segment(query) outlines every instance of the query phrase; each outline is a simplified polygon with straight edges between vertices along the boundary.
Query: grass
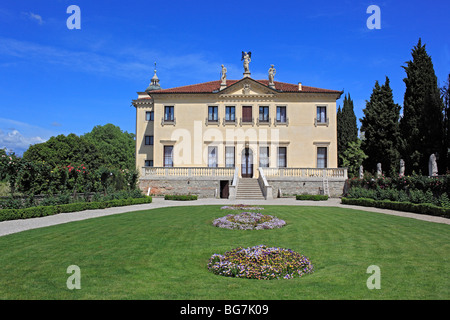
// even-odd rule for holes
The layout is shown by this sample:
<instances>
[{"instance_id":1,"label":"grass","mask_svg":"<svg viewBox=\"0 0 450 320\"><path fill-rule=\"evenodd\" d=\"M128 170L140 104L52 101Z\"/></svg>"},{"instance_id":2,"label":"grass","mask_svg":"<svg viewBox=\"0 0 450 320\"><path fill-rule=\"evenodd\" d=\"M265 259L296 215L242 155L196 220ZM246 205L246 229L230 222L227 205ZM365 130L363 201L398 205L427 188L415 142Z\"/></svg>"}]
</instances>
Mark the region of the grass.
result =
<instances>
[{"instance_id":1,"label":"grass","mask_svg":"<svg viewBox=\"0 0 450 320\"><path fill-rule=\"evenodd\" d=\"M198 299L238 300L356 299L450 299L450 282L449 278L450 226L393 216L341 208L292 206L267 206L263 213L274 215L288 223L284 228L271 230L230 230L211 226L211 221L228 213L216 206L194 206L155 209L109 216L59 225L0 237L0 299ZM289 248L308 257L315 267L315 273L291 280L267 280L263 281L222 277L208 271L206 266L211 254L221 253L239 246L248 247L261 244ZM81 290L70 290L66 288L67 268L72 264L81 268ZM370 276L366 271L370 265L379 265L381 273L381 290L369 290L365 283Z\"/></svg>"}]
</instances>

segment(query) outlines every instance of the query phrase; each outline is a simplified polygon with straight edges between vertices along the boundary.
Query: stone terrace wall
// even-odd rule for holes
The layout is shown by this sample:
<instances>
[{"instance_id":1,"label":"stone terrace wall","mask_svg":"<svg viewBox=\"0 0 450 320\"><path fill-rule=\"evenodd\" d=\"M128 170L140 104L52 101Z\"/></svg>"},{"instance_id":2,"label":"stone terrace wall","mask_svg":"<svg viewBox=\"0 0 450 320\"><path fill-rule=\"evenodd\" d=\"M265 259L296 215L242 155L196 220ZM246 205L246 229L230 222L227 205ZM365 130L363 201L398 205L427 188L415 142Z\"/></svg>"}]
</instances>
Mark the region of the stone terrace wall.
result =
<instances>
[{"instance_id":1,"label":"stone terrace wall","mask_svg":"<svg viewBox=\"0 0 450 320\"><path fill-rule=\"evenodd\" d=\"M287 179L283 179L279 178L277 179L267 179L268 183L272 188L273 197L276 198L279 196L279 192L280 190L282 195L309 194L314 195L323 194L323 181L320 179L307 179L301 180ZM342 196L345 184L345 180L333 180L329 179L329 189L331 197L338 197Z\"/></svg>"},{"instance_id":2,"label":"stone terrace wall","mask_svg":"<svg viewBox=\"0 0 450 320\"><path fill-rule=\"evenodd\" d=\"M155 195L185 195L189 194L196 195L200 198L213 198L219 196L220 188L220 180L213 180L210 178L197 177L188 179L184 177L178 178L170 177L172 178L143 178L139 180L139 187L146 195L150 186L151 189L150 194Z\"/></svg>"}]
</instances>

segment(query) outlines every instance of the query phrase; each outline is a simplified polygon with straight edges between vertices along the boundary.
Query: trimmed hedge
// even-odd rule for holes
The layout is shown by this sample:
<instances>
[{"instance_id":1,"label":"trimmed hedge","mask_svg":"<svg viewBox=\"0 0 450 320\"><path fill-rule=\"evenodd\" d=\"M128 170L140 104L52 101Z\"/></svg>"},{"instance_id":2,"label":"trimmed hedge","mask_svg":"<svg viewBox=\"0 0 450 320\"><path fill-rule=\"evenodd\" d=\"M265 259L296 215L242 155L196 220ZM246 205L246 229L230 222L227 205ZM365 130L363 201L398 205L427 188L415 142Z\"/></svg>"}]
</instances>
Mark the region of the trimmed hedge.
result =
<instances>
[{"instance_id":1,"label":"trimmed hedge","mask_svg":"<svg viewBox=\"0 0 450 320\"><path fill-rule=\"evenodd\" d=\"M117 199L108 201L96 202L83 202L66 204L51 206L41 206L19 209L4 209L0 210L0 221L41 217L52 215L60 213L75 212L87 210L102 209L111 207L115 207L132 205L148 203L152 203L152 197L147 197L139 198Z\"/></svg>"},{"instance_id":2,"label":"trimmed hedge","mask_svg":"<svg viewBox=\"0 0 450 320\"><path fill-rule=\"evenodd\" d=\"M450 209L448 208L439 207L435 205L426 203L422 204L416 204L409 202L399 202L387 200L376 200L365 198L352 199L343 197L341 200L342 204L356 205L370 207L375 207L379 208L410 212L415 213L450 218Z\"/></svg>"},{"instance_id":3,"label":"trimmed hedge","mask_svg":"<svg viewBox=\"0 0 450 320\"><path fill-rule=\"evenodd\" d=\"M187 201L196 200L198 199L197 195L165 195L164 199L166 200L170 200Z\"/></svg>"},{"instance_id":4,"label":"trimmed hedge","mask_svg":"<svg viewBox=\"0 0 450 320\"><path fill-rule=\"evenodd\" d=\"M328 200L328 195L307 195L303 194L301 195L296 195L296 200L306 200L319 201L323 201Z\"/></svg>"}]
</instances>

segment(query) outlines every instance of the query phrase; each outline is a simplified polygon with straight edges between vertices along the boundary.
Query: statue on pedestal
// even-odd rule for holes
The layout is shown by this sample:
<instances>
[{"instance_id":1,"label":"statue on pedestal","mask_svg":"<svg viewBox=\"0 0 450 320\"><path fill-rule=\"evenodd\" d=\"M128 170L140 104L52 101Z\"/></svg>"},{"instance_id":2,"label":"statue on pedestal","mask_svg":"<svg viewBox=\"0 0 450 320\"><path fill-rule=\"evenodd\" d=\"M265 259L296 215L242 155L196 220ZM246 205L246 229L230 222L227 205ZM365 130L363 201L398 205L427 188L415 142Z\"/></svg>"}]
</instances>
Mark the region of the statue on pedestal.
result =
<instances>
[{"instance_id":1,"label":"statue on pedestal","mask_svg":"<svg viewBox=\"0 0 450 320\"><path fill-rule=\"evenodd\" d=\"M276 69L275 69L273 64L272 63L271 67L268 72L269 74L269 86L274 86L274 77L276 73Z\"/></svg>"},{"instance_id":2,"label":"statue on pedestal","mask_svg":"<svg viewBox=\"0 0 450 320\"><path fill-rule=\"evenodd\" d=\"M381 176L382 174L382 170L381 163L377 163L377 178Z\"/></svg>"},{"instance_id":3,"label":"statue on pedestal","mask_svg":"<svg viewBox=\"0 0 450 320\"><path fill-rule=\"evenodd\" d=\"M244 71L244 75L250 75L249 66L250 61L251 63L251 52L249 51L248 53L243 51L242 52L242 56L241 61L245 61L243 63Z\"/></svg>"},{"instance_id":4,"label":"statue on pedestal","mask_svg":"<svg viewBox=\"0 0 450 320\"><path fill-rule=\"evenodd\" d=\"M429 162L429 176L437 176L438 174L438 169L436 160L436 156L434 153L430 155Z\"/></svg>"},{"instance_id":5,"label":"statue on pedestal","mask_svg":"<svg viewBox=\"0 0 450 320\"><path fill-rule=\"evenodd\" d=\"M402 177L404 176L405 172L405 163L403 159L400 159L400 169L399 176Z\"/></svg>"},{"instance_id":6,"label":"statue on pedestal","mask_svg":"<svg viewBox=\"0 0 450 320\"><path fill-rule=\"evenodd\" d=\"M227 70L222 63L221 68L222 66L221 77L221 85L226 85L226 76Z\"/></svg>"}]
</instances>

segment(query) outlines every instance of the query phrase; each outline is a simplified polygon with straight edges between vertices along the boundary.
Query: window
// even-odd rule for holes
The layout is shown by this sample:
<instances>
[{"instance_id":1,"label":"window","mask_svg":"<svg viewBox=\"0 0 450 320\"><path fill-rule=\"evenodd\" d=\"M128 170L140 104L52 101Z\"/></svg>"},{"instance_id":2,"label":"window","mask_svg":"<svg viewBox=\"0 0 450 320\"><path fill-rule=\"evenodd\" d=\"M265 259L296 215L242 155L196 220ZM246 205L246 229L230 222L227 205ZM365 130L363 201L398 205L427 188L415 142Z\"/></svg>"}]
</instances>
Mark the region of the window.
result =
<instances>
[{"instance_id":1,"label":"window","mask_svg":"<svg viewBox=\"0 0 450 320\"><path fill-rule=\"evenodd\" d=\"M243 106L242 109L242 122L251 122L253 121L252 116L252 107L250 106Z\"/></svg>"},{"instance_id":2,"label":"window","mask_svg":"<svg viewBox=\"0 0 450 320\"><path fill-rule=\"evenodd\" d=\"M284 106L278 106L277 108L276 121L281 123L285 123L286 121L286 107Z\"/></svg>"},{"instance_id":3,"label":"window","mask_svg":"<svg viewBox=\"0 0 450 320\"><path fill-rule=\"evenodd\" d=\"M226 106L225 109L225 121L234 122L235 120L235 107L233 106Z\"/></svg>"},{"instance_id":4,"label":"window","mask_svg":"<svg viewBox=\"0 0 450 320\"><path fill-rule=\"evenodd\" d=\"M287 165L287 148L285 147L279 147L278 150L278 167L281 168L285 168Z\"/></svg>"},{"instance_id":5,"label":"window","mask_svg":"<svg viewBox=\"0 0 450 320\"><path fill-rule=\"evenodd\" d=\"M153 160L145 160L145 166L148 167L153 167Z\"/></svg>"},{"instance_id":6,"label":"window","mask_svg":"<svg viewBox=\"0 0 450 320\"><path fill-rule=\"evenodd\" d=\"M208 121L218 121L218 107L216 106L209 106L208 109Z\"/></svg>"},{"instance_id":7,"label":"window","mask_svg":"<svg viewBox=\"0 0 450 320\"><path fill-rule=\"evenodd\" d=\"M154 121L154 112L152 111L146 111L146 121Z\"/></svg>"},{"instance_id":8,"label":"window","mask_svg":"<svg viewBox=\"0 0 450 320\"><path fill-rule=\"evenodd\" d=\"M267 106L260 106L259 109L259 122L269 122L269 107Z\"/></svg>"},{"instance_id":9,"label":"window","mask_svg":"<svg viewBox=\"0 0 450 320\"><path fill-rule=\"evenodd\" d=\"M173 146L164 146L164 167L173 167Z\"/></svg>"},{"instance_id":10,"label":"window","mask_svg":"<svg viewBox=\"0 0 450 320\"><path fill-rule=\"evenodd\" d=\"M259 167L269 167L269 147L260 147L259 163Z\"/></svg>"},{"instance_id":11,"label":"window","mask_svg":"<svg viewBox=\"0 0 450 320\"><path fill-rule=\"evenodd\" d=\"M235 147L225 147L225 154L226 152L225 159L225 166L228 167L235 167Z\"/></svg>"},{"instance_id":12,"label":"window","mask_svg":"<svg viewBox=\"0 0 450 320\"><path fill-rule=\"evenodd\" d=\"M208 147L208 167L217 167L217 147Z\"/></svg>"},{"instance_id":13,"label":"window","mask_svg":"<svg viewBox=\"0 0 450 320\"><path fill-rule=\"evenodd\" d=\"M326 107L324 106L318 106L317 109L317 123L325 123L327 122Z\"/></svg>"},{"instance_id":14,"label":"window","mask_svg":"<svg viewBox=\"0 0 450 320\"><path fill-rule=\"evenodd\" d=\"M154 143L154 137L152 136L145 136L145 145L153 145Z\"/></svg>"},{"instance_id":15,"label":"window","mask_svg":"<svg viewBox=\"0 0 450 320\"><path fill-rule=\"evenodd\" d=\"M174 121L174 106L165 106L164 120L167 121Z\"/></svg>"},{"instance_id":16,"label":"window","mask_svg":"<svg viewBox=\"0 0 450 320\"><path fill-rule=\"evenodd\" d=\"M317 147L317 168L327 168L327 148L325 147Z\"/></svg>"}]
</instances>

